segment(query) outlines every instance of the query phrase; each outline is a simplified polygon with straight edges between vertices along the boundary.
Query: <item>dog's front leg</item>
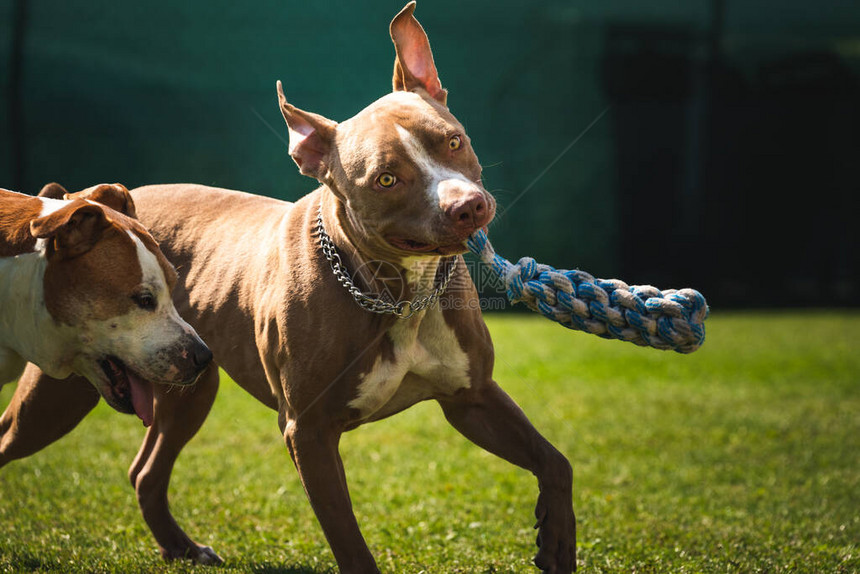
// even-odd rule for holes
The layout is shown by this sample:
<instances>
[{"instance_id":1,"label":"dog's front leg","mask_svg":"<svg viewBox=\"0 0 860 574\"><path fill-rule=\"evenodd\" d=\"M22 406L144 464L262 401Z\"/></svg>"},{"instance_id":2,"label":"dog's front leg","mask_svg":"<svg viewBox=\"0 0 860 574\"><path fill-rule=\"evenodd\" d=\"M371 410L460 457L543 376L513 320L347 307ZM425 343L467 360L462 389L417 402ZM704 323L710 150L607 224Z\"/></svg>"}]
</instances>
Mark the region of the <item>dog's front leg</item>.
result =
<instances>
[{"instance_id":1,"label":"dog's front leg","mask_svg":"<svg viewBox=\"0 0 860 574\"><path fill-rule=\"evenodd\" d=\"M0 418L0 467L11 461L29 456L59 439L72 430L98 403L100 396L93 386L84 377L72 376L64 380L54 379L45 374L36 365L28 364L20 378L12 399Z\"/></svg>"},{"instance_id":2,"label":"dog's front leg","mask_svg":"<svg viewBox=\"0 0 860 574\"><path fill-rule=\"evenodd\" d=\"M129 470L129 479L136 492L140 510L158 543L163 559L187 559L201 564L216 565L224 562L211 547L197 544L182 530L173 517L168 504L168 490L172 469L182 449L203 424L215 399L219 384L218 366L212 363L200 376L194 386L172 389L164 385L156 385L154 399L154 420L148 430L140 450Z\"/></svg>"},{"instance_id":3,"label":"dog's front leg","mask_svg":"<svg viewBox=\"0 0 860 574\"><path fill-rule=\"evenodd\" d=\"M535 512L537 520L539 550L534 563L544 572L553 574L570 573L576 569L576 538L575 519L572 504L572 470L566 458L537 432L518 405L491 380L485 385L463 391L452 400L440 402L447 419L459 431L474 443L516 465L529 470L537 476L540 492Z\"/></svg>"},{"instance_id":4,"label":"dog's front leg","mask_svg":"<svg viewBox=\"0 0 860 574\"><path fill-rule=\"evenodd\" d=\"M321 424L316 417L308 415L297 420L288 420L284 432L284 438L309 500L336 559L341 574L363 574L380 572L362 536L352 508L342 462L338 448L341 431L330 425Z\"/></svg>"}]
</instances>

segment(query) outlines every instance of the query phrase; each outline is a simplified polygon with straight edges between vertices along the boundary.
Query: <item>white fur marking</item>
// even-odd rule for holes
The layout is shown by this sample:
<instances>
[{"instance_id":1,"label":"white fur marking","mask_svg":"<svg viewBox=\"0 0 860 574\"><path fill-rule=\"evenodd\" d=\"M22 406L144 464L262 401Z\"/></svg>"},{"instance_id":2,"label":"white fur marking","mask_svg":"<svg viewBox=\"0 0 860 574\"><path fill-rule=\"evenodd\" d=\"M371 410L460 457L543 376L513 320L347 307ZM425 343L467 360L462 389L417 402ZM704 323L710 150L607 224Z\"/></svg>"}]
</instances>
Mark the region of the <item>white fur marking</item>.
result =
<instances>
[{"instance_id":1,"label":"white fur marking","mask_svg":"<svg viewBox=\"0 0 860 574\"><path fill-rule=\"evenodd\" d=\"M43 278L47 262L43 254L38 252L34 252L11 257L0 257L0 342L0 370L4 379L16 369L8 365L16 358L25 357L29 360L39 363L44 370L53 376L62 378L68 375L68 371L63 369L58 363L55 350L51 346L60 344L51 319L44 305ZM1 385L9 380L0 380Z\"/></svg>"},{"instance_id":2,"label":"white fur marking","mask_svg":"<svg viewBox=\"0 0 860 574\"><path fill-rule=\"evenodd\" d=\"M439 183L448 180L459 180L474 186L474 183L468 177L437 162L427 151L419 140L405 128L398 124L394 124L400 139L411 159L419 169L429 180L427 191L430 198L435 204L439 199Z\"/></svg>"},{"instance_id":3,"label":"white fur marking","mask_svg":"<svg viewBox=\"0 0 860 574\"><path fill-rule=\"evenodd\" d=\"M173 304L163 270L156 257L131 230L126 231L135 244L142 273L142 283L155 289L153 293L159 302L159 308L165 310L170 321L178 323L184 332L191 334L193 330L179 315Z\"/></svg>"},{"instance_id":4,"label":"white fur marking","mask_svg":"<svg viewBox=\"0 0 860 574\"><path fill-rule=\"evenodd\" d=\"M398 392L410 393L409 401L417 396L419 400L441 394L451 394L462 388L470 387L468 356L462 349L452 328L447 325L441 311L436 307L411 320L399 321L387 332L393 344L394 357L393 361L384 360L382 356L377 357L371 370L362 377L358 396L349 403L350 407L358 409L364 417L369 417L390 402L396 401ZM420 377L420 388L403 389L402 383L407 373Z\"/></svg>"},{"instance_id":5,"label":"white fur marking","mask_svg":"<svg viewBox=\"0 0 860 574\"><path fill-rule=\"evenodd\" d=\"M69 200L58 199L42 197L36 197L42 202L42 208L39 215L40 218L51 214L71 203ZM47 245L47 238L40 238L36 240L34 249L38 252L44 252Z\"/></svg>"},{"instance_id":6,"label":"white fur marking","mask_svg":"<svg viewBox=\"0 0 860 574\"><path fill-rule=\"evenodd\" d=\"M41 197L37 197L42 203L42 208L38 217L45 217L72 203L68 200Z\"/></svg>"},{"instance_id":7,"label":"white fur marking","mask_svg":"<svg viewBox=\"0 0 860 574\"><path fill-rule=\"evenodd\" d=\"M157 258L131 230L125 230L135 246L142 275L141 283L159 302L154 310L138 309L134 306L126 314L99 321L91 321L78 329L85 333L97 344L100 356L115 355L137 374L153 382L174 382L179 373L173 360L176 346L186 335L193 334L193 330L179 315L172 302L164 274ZM81 365L80 370L84 370L87 366Z\"/></svg>"},{"instance_id":8,"label":"white fur marking","mask_svg":"<svg viewBox=\"0 0 860 574\"><path fill-rule=\"evenodd\" d=\"M147 248L136 234L128 229L126 232L135 245L142 274L142 283L151 285L157 289L159 293L155 293L159 298L166 293L167 289L166 283L162 269L155 255Z\"/></svg>"}]
</instances>

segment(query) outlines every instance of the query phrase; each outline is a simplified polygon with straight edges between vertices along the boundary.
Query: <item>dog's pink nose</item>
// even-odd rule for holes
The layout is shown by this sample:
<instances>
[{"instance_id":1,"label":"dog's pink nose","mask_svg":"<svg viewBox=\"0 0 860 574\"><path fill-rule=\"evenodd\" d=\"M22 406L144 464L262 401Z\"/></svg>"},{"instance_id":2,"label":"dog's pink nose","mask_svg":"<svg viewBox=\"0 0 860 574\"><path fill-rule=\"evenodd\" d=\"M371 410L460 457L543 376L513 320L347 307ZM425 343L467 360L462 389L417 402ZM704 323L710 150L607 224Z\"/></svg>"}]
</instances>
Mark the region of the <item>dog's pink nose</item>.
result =
<instances>
[{"instance_id":1,"label":"dog's pink nose","mask_svg":"<svg viewBox=\"0 0 860 574\"><path fill-rule=\"evenodd\" d=\"M450 205L447 211L447 215L458 231L464 234L469 234L489 223L491 216L490 210L487 202L483 194L477 192L461 198Z\"/></svg>"}]
</instances>

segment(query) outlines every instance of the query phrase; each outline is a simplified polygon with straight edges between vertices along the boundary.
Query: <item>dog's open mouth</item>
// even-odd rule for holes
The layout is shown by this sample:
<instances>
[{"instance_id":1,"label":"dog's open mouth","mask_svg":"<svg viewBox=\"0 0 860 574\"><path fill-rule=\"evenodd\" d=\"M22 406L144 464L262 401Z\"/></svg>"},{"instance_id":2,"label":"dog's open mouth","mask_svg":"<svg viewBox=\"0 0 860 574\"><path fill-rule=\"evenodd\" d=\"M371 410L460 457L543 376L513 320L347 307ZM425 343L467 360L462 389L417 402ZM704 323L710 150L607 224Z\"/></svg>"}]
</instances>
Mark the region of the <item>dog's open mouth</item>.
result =
<instances>
[{"instance_id":1,"label":"dog's open mouth","mask_svg":"<svg viewBox=\"0 0 860 574\"><path fill-rule=\"evenodd\" d=\"M121 360L113 356L108 356L98 362L106 375L110 384L109 391L112 397L105 397L112 406L121 412L134 413L143 421L144 426L148 427L152 424L153 416L153 384L139 377L124 365Z\"/></svg>"},{"instance_id":2,"label":"dog's open mouth","mask_svg":"<svg viewBox=\"0 0 860 574\"><path fill-rule=\"evenodd\" d=\"M393 246L402 250L417 253L448 255L466 252L465 241L446 245L437 245L418 241L406 238L392 237L387 237L386 240Z\"/></svg>"}]
</instances>

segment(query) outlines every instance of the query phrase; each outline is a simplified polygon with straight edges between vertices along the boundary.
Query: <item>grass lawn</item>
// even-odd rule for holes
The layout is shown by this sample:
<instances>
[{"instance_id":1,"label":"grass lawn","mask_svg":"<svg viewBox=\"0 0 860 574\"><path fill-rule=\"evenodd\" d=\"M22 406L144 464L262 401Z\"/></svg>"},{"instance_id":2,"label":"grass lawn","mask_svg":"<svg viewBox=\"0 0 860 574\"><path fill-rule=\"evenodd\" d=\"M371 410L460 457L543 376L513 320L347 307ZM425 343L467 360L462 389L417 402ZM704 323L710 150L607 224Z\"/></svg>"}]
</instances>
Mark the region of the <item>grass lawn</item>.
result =
<instances>
[{"instance_id":1,"label":"grass lawn","mask_svg":"<svg viewBox=\"0 0 860 574\"><path fill-rule=\"evenodd\" d=\"M496 343L496 377L548 439L569 457L574 469L581 572L860 572L860 316L857 312L715 313L708 322L708 340L701 350L686 357L565 330L536 316L492 316L487 319ZM341 443L355 510L369 544L383 572L538 572L530 564L534 553L533 508L538 490L533 476L473 447L447 424L435 403L424 403L390 419L349 432ZM0 470L0 572L211 572L183 563L163 564L139 512L125 473L145 432L138 420L114 412L102 403L71 435L34 456ZM183 453L172 476L171 497L176 518L197 541L211 545L227 562L219 572L294 573L336 571L334 560L311 511L277 429L276 416L224 377L218 399L205 426ZM0 407L9 403L12 384L0 393Z\"/></svg>"}]
</instances>

